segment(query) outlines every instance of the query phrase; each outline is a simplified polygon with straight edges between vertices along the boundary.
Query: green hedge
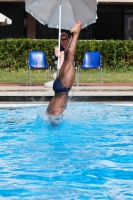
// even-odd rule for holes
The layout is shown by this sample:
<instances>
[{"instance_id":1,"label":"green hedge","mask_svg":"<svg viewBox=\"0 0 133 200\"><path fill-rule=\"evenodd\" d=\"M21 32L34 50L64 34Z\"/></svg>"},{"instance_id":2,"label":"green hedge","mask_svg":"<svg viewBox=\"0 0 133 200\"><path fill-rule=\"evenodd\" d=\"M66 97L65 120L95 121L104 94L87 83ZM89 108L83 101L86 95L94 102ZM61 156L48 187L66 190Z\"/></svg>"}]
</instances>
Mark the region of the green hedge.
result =
<instances>
[{"instance_id":1,"label":"green hedge","mask_svg":"<svg viewBox=\"0 0 133 200\"><path fill-rule=\"evenodd\" d=\"M84 55L85 52L90 51L98 51L101 53L102 57L102 67L106 69L117 70L118 70L124 67L129 68L133 67L133 41L131 40L107 40L102 41L90 40L80 40L82 41L78 41L78 43L75 56L77 65L80 65L83 59ZM0 68L14 70L25 69L27 68L27 64L28 52L34 50L41 50L45 52L46 54L49 65L53 66L53 64L52 55L54 46L56 45L58 41L56 40L40 39L36 40L30 39L3 39L5 40L0 40Z\"/></svg>"}]
</instances>

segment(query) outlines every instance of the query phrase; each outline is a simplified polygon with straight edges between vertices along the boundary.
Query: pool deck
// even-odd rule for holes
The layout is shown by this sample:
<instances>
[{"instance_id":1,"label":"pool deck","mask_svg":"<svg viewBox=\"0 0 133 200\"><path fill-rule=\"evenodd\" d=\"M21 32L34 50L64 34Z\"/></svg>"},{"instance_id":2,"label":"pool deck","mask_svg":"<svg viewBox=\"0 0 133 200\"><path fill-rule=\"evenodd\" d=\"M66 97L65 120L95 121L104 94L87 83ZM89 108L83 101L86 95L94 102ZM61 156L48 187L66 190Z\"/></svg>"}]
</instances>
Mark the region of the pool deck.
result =
<instances>
[{"instance_id":1,"label":"pool deck","mask_svg":"<svg viewBox=\"0 0 133 200\"><path fill-rule=\"evenodd\" d=\"M70 99L73 101L133 101L133 83L105 83L99 86L98 86L97 82L96 84L90 83L86 84L88 83L81 84L77 86L75 83L69 93ZM53 90L52 89L51 82L44 84L35 84L31 86L27 86L23 84L0 84L0 102L5 102L16 101L20 102L25 101L23 102L40 101L50 101L50 100L54 94Z\"/></svg>"}]
</instances>

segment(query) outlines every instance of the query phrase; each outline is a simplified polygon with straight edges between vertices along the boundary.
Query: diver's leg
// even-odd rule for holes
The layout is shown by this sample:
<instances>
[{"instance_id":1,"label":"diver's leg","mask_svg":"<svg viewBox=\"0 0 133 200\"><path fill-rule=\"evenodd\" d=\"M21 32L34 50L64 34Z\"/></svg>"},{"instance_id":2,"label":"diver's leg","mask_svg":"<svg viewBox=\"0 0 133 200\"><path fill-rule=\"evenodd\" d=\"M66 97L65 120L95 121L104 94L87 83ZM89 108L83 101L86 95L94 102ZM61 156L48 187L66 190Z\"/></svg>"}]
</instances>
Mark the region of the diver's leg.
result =
<instances>
[{"instance_id":1,"label":"diver's leg","mask_svg":"<svg viewBox=\"0 0 133 200\"><path fill-rule=\"evenodd\" d=\"M59 74L59 78L64 87L70 88L72 85L74 81L75 74L74 63L74 56L76 49L77 42L78 38L81 28L82 25L81 22L79 22L75 24L73 28L72 28L70 32L74 33L72 34L74 35L70 37L70 41L67 48L65 52L64 61Z\"/></svg>"}]
</instances>

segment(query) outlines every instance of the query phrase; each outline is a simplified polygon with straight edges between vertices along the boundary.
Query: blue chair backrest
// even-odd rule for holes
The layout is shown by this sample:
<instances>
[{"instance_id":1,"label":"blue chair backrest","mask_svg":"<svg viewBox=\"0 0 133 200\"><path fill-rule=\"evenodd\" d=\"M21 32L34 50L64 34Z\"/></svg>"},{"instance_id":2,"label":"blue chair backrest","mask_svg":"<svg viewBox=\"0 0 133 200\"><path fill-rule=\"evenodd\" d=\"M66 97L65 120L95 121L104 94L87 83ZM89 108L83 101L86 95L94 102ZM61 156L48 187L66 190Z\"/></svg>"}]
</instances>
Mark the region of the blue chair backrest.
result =
<instances>
[{"instance_id":1,"label":"blue chair backrest","mask_svg":"<svg viewBox=\"0 0 133 200\"><path fill-rule=\"evenodd\" d=\"M101 65L101 57L100 52L86 52L84 56L83 62L81 67L80 68L84 69L88 69L99 68Z\"/></svg>"},{"instance_id":2,"label":"blue chair backrest","mask_svg":"<svg viewBox=\"0 0 133 200\"><path fill-rule=\"evenodd\" d=\"M30 53L29 51L28 60L28 66L32 68L41 69L46 69L50 67L47 65L46 56L44 52L42 51L31 51Z\"/></svg>"}]
</instances>

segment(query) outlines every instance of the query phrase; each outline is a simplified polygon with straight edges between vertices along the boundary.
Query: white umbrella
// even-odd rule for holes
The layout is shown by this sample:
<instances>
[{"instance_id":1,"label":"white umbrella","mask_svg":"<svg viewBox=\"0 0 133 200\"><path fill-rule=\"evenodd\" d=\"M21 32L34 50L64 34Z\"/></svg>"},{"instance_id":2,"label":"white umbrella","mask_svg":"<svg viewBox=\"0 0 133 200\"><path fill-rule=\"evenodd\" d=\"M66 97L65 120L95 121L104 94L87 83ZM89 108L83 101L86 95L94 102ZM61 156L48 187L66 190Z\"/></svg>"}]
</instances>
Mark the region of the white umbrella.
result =
<instances>
[{"instance_id":1,"label":"white umbrella","mask_svg":"<svg viewBox=\"0 0 133 200\"><path fill-rule=\"evenodd\" d=\"M8 25L12 24L12 20L7 17L1 13L0 14L0 26Z\"/></svg>"},{"instance_id":2,"label":"white umbrella","mask_svg":"<svg viewBox=\"0 0 133 200\"><path fill-rule=\"evenodd\" d=\"M45 24L49 25L47 26L53 28L58 28L59 30L59 38L58 43L59 49L58 57L59 63L58 61L58 66L59 68L60 56L60 41L61 29L63 29L70 30L77 21L81 21L82 23L82 29L90 24L91 24L96 22L97 14L97 0L25 0L25 8L28 13L29 13L36 19L41 23L45 25Z\"/></svg>"}]
</instances>

